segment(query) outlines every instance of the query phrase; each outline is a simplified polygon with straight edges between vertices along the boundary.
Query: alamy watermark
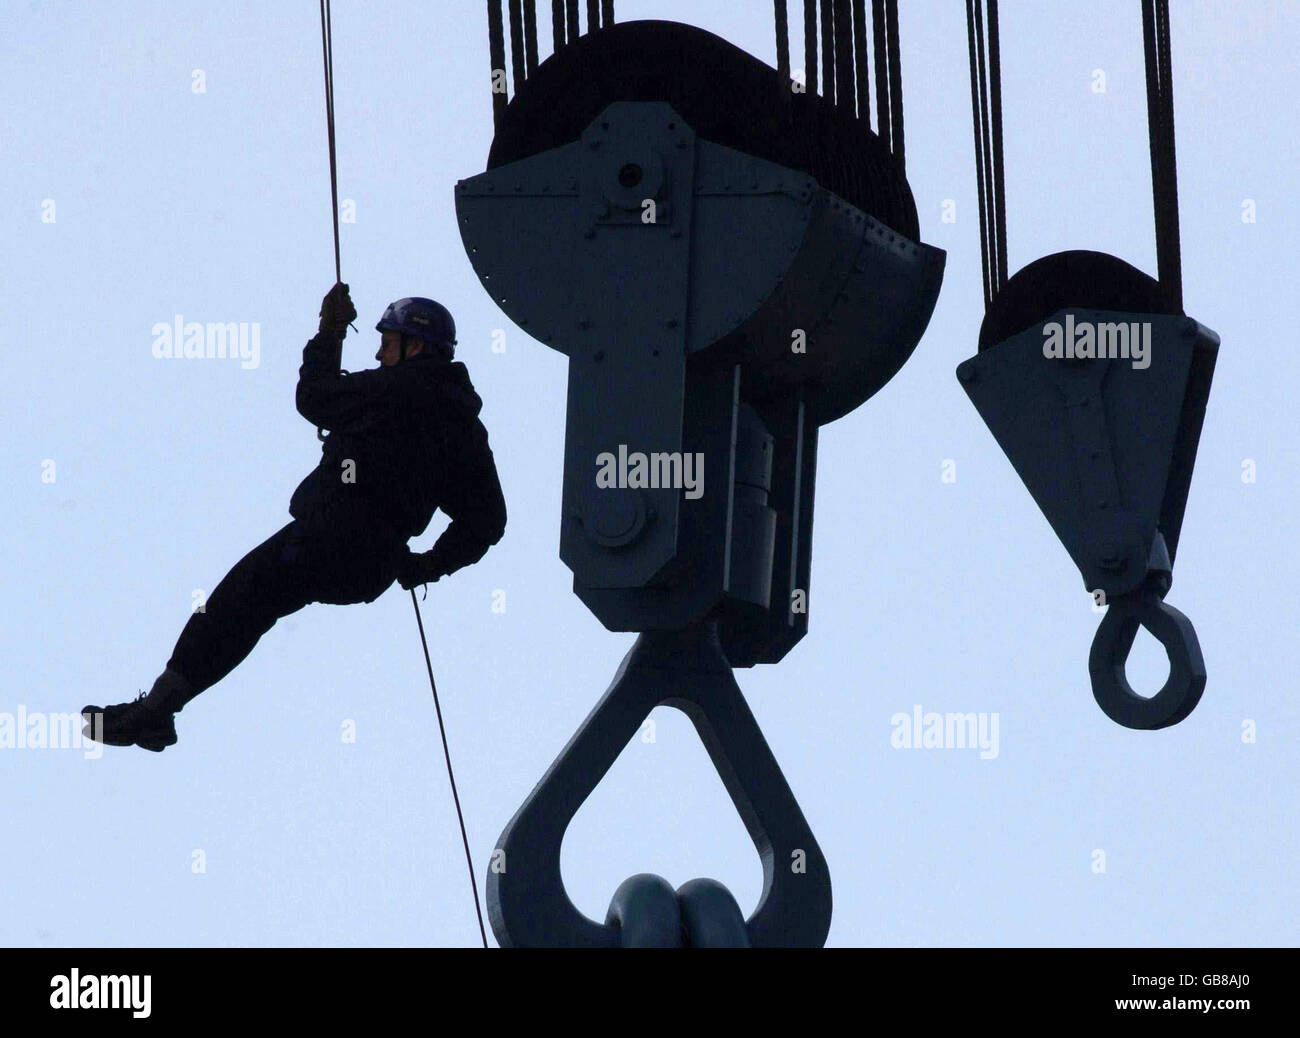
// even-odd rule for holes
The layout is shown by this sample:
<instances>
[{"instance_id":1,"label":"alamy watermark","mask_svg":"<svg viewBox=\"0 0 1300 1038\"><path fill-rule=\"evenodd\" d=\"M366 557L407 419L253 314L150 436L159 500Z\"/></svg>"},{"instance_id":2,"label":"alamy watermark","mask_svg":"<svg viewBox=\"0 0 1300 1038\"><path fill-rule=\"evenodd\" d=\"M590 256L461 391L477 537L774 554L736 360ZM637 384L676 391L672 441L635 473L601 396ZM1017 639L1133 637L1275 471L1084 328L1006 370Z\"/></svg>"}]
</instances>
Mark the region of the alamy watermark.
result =
<instances>
[{"instance_id":1,"label":"alamy watermark","mask_svg":"<svg viewBox=\"0 0 1300 1038\"><path fill-rule=\"evenodd\" d=\"M658 452L628 452L627 445L619 444L617 455L612 452L602 452L596 456L596 484L601 489L628 488L658 489L662 488L685 489L685 498L695 500L703 495L704 453Z\"/></svg>"},{"instance_id":2,"label":"alamy watermark","mask_svg":"<svg viewBox=\"0 0 1300 1038\"><path fill-rule=\"evenodd\" d=\"M1044 325L1043 356L1050 359L1132 359L1134 369L1147 369L1151 362L1151 322L1109 322L1097 323L1085 321L1075 322L1073 313L1067 313L1064 326L1059 322L1050 322Z\"/></svg>"},{"instance_id":3,"label":"alamy watermark","mask_svg":"<svg viewBox=\"0 0 1300 1038\"><path fill-rule=\"evenodd\" d=\"M924 711L921 705L915 704L910 714L901 712L893 714L891 718L891 745L897 749L979 749L981 759L996 759L999 754L999 713L952 712L944 713Z\"/></svg>"},{"instance_id":4,"label":"alamy watermark","mask_svg":"<svg viewBox=\"0 0 1300 1038\"><path fill-rule=\"evenodd\" d=\"M86 722L81 714L29 712L24 704L19 704L15 713L0 712L0 749L82 749L87 759L98 759L102 754L103 714L95 713L90 722L95 738L83 735L83 726Z\"/></svg>"},{"instance_id":5,"label":"alamy watermark","mask_svg":"<svg viewBox=\"0 0 1300 1038\"><path fill-rule=\"evenodd\" d=\"M141 1019L151 1016L151 975L83 975L74 967L68 973L53 976L50 981L51 990L49 1002L52 1009L99 1009L130 1010L134 1018Z\"/></svg>"},{"instance_id":6,"label":"alamy watermark","mask_svg":"<svg viewBox=\"0 0 1300 1038\"><path fill-rule=\"evenodd\" d=\"M152 326L152 355L158 359L239 359L243 369L257 368L260 362L260 324L255 322L185 322L181 314L176 314L172 323L159 322Z\"/></svg>"}]
</instances>

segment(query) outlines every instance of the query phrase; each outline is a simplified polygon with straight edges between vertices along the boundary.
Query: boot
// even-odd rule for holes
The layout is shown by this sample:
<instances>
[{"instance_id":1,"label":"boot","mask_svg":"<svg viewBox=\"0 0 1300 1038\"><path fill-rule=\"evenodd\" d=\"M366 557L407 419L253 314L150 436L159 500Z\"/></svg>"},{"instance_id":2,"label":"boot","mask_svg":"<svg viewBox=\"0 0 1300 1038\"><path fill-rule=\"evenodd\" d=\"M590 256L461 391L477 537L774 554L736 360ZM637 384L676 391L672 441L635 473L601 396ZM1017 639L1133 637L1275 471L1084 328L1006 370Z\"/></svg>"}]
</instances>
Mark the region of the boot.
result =
<instances>
[{"instance_id":1,"label":"boot","mask_svg":"<svg viewBox=\"0 0 1300 1038\"><path fill-rule=\"evenodd\" d=\"M185 677L167 668L155 682L149 693L141 695L131 702L104 707L87 706L81 711L86 722L82 735L108 745L124 746L135 745L156 752L176 743L177 737L173 717L195 694Z\"/></svg>"}]
</instances>

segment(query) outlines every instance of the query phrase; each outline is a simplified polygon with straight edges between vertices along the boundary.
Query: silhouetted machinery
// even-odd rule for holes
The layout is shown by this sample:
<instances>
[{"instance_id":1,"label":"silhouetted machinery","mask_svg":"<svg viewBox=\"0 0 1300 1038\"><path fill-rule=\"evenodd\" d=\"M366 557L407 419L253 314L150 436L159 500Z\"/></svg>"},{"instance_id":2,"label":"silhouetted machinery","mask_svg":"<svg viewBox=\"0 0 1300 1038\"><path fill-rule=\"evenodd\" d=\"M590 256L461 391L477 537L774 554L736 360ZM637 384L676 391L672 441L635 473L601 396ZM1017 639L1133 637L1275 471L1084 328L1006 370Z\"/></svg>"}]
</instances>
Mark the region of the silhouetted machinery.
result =
<instances>
[{"instance_id":1,"label":"silhouetted machinery","mask_svg":"<svg viewBox=\"0 0 1300 1038\"><path fill-rule=\"evenodd\" d=\"M1056 254L1030 265L1008 281L981 329L979 354L957 368L961 383L1080 570L1086 586L1107 609L1094 640L1089 666L1095 699L1109 717L1126 727L1152 729L1175 724L1192 712L1205 686L1206 674L1195 632L1185 616L1163 601L1169 586L1219 339L1164 296L1158 283L1117 258L1100 253L1080 251ZM1166 647L1171 666L1168 680L1153 697L1139 696L1130 686L1123 670L1140 623ZM1099 345L1112 357L1045 357L1043 346L1058 328L1064 343ZM1010 324L1033 323L1012 329L1000 327L1011 312L1020 315Z\"/></svg>"},{"instance_id":2,"label":"silhouetted machinery","mask_svg":"<svg viewBox=\"0 0 1300 1038\"><path fill-rule=\"evenodd\" d=\"M466 251L486 290L522 330L569 357L560 552L580 598L609 630L641 632L609 689L504 830L488 873L488 915L502 946L806 946L824 943L832 916L829 872L815 840L732 675L732 668L779 662L806 633L818 429L862 405L906 363L930 320L943 276L945 253L920 242L916 208L905 177L896 0L870 0L877 126L871 131L866 0L804 0L805 78L791 75L784 0L776 0L777 69L701 29L659 20L613 25L612 1L587 0L589 33L579 35L577 0L552 0L555 54L538 65L534 2L510 2L512 99L494 91L495 134L486 172L456 184L456 210ZM957 368L961 382L1093 590L1109 602L1089 660L1095 699L1113 720L1134 728L1175 724L1193 709L1206 679L1192 624L1161 600L1168 589L1219 339L1181 311L1167 0L1143 0L1160 280L1105 254L1077 251L1044 258L1007 281L996 0L966 0L987 310L977 355ZM722 884L701 878L676 889L658 876L634 875L616 890L604 924L584 917L566 896L559 868L565 827L655 706L671 704L690 716L762 858L764 890L748 919ZM1170 652L1170 681L1149 700L1129 688L1123 668L1139 624L1148 627ZM499 0L488 0L493 73L507 69ZM1097 360L1100 335L1144 354ZM1071 353L1081 326L1092 327L1092 352ZM1056 324L1071 343L1056 355L1046 344ZM817 92L819 8L823 92Z\"/></svg>"},{"instance_id":3,"label":"silhouetted machinery","mask_svg":"<svg viewBox=\"0 0 1300 1038\"><path fill-rule=\"evenodd\" d=\"M1108 717L1127 728L1158 729L1179 723L1195 708L1206 684L1206 672L1195 630L1187 617L1162 600L1168 592L1220 338L1183 312L1177 202L1168 0L1142 0L1153 193L1159 278L1152 278L1112 255L1084 250L1057 253L1030 264L1007 280L996 2L988 4L988 41L980 2L968 1L986 311L976 355L956 369L960 382L1084 577L1085 587L1107 608L1090 651L1089 668L1094 697ZM1133 691L1124 669L1139 626L1146 627L1166 650L1171 670L1163 686L1150 698Z\"/></svg>"},{"instance_id":4,"label":"silhouetted machinery","mask_svg":"<svg viewBox=\"0 0 1300 1038\"><path fill-rule=\"evenodd\" d=\"M525 78L498 119L487 172L456 184L456 206L463 242L483 285L518 326L570 358L560 551L579 597L609 630L641 632L609 690L506 828L488 878L488 915L502 945L821 945L829 928L832 894L825 860L731 673L731 667L779 662L806 631L817 429L861 405L895 374L917 346L938 297L945 254L919 242L915 207L901 168L901 99L893 150L847 105L792 90L788 70L776 70L700 28L648 20L614 25L569 40ZM690 715L761 855L765 881L759 905L748 921L722 884L698 879L676 891L658 876L635 876L619 887L604 925L584 917L567 898L560 875L560 846L567 824L654 706L673 705Z\"/></svg>"}]
</instances>

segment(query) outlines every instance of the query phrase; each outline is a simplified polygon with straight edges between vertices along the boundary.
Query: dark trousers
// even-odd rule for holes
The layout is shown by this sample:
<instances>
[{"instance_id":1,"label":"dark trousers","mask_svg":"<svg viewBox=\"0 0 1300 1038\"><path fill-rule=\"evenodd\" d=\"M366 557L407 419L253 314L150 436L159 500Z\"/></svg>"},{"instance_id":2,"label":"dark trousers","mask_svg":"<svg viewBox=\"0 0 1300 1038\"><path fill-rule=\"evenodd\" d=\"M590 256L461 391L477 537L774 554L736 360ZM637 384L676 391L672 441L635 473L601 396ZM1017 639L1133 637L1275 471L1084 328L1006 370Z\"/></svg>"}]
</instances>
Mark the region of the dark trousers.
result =
<instances>
[{"instance_id":1,"label":"dark trousers","mask_svg":"<svg viewBox=\"0 0 1300 1038\"><path fill-rule=\"evenodd\" d=\"M186 623L167 666L187 679L196 695L219 681L246 658L261 637L280 619L310 603L349 604L374 601L395 581L398 558L406 542L362 507L344 502L327 506L291 522L243 557L209 595L203 612L195 612Z\"/></svg>"}]
</instances>

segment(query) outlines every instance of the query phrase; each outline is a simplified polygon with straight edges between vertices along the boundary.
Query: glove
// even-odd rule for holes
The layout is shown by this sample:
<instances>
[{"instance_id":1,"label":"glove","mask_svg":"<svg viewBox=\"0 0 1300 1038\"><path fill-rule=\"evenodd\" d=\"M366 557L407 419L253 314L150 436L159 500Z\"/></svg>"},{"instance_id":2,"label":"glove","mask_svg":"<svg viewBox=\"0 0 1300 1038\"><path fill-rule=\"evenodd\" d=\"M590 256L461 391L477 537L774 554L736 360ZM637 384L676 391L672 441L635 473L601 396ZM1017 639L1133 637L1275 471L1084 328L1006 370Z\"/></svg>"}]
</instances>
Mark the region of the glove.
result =
<instances>
[{"instance_id":1,"label":"glove","mask_svg":"<svg viewBox=\"0 0 1300 1038\"><path fill-rule=\"evenodd\" d=\"M350 298L349 287L346 283L339 282L334 285L323 299L320 315L319 331L343 337L346 335L347 325L357 317L357 312Z\"/></svg>"},{"instance_id":2,"label":"glove","mask_svg":"<svg viewBox=\"0 0 1300 1038\"><path fill-rule=\"evenodd\" d=\"M434 571L431 566L431 552L415 553L406 548L404 555L399 558L397 569L397 581L403 589L410 590L419 585L437 581L443 575Z\"/></svg>"}]
</instances>

